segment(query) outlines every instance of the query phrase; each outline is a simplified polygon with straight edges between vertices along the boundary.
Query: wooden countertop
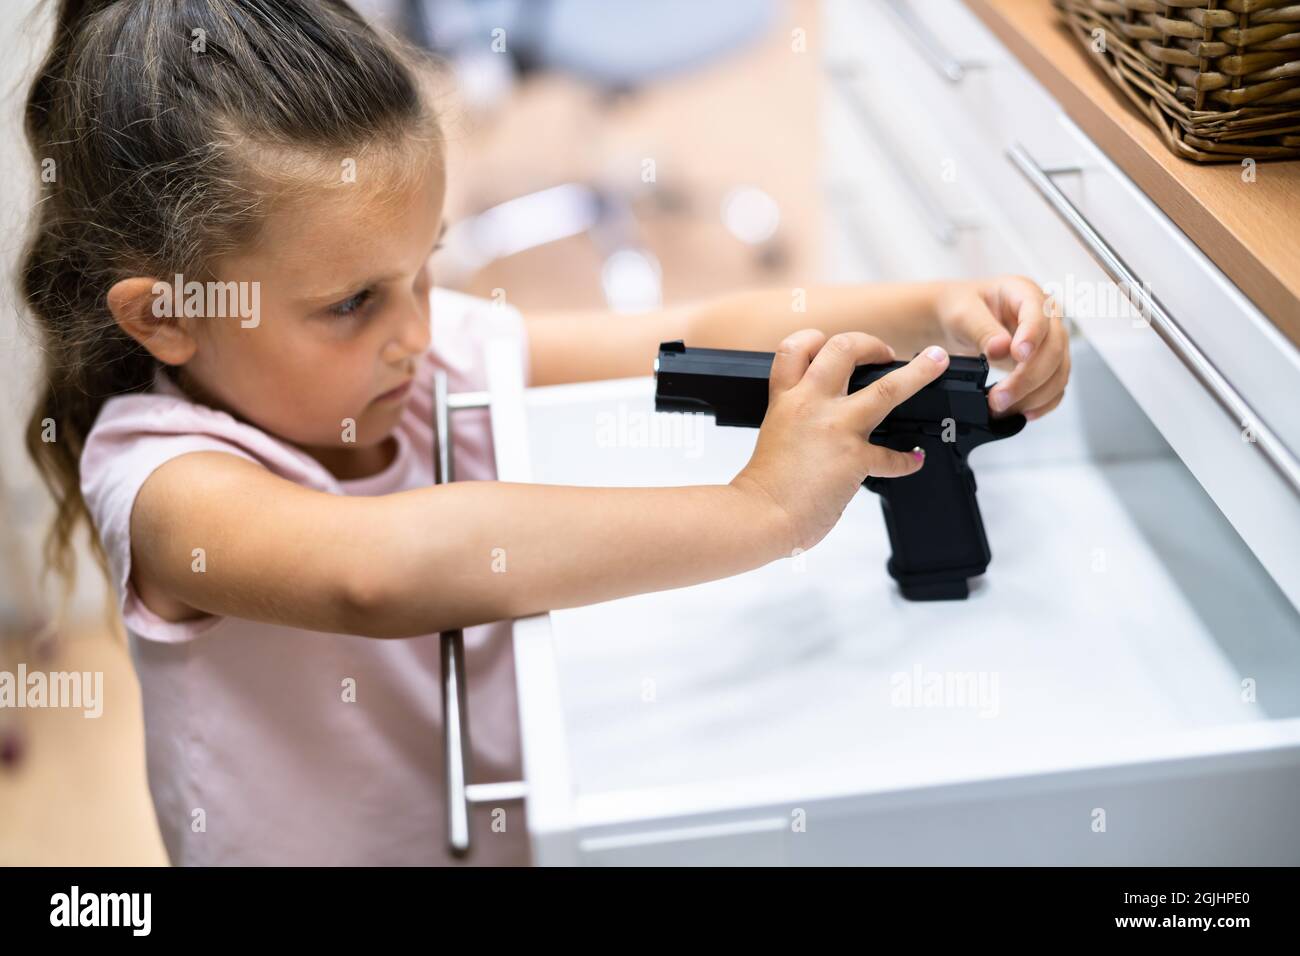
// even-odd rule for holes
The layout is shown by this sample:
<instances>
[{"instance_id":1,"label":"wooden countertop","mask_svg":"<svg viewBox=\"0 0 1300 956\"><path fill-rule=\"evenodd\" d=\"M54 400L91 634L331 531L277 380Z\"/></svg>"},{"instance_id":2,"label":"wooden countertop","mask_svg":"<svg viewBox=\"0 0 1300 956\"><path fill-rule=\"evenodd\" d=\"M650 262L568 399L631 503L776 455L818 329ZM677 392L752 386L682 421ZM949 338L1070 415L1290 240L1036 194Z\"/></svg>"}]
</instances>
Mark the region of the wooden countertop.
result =
<instances>
[{"instance_id":1,"label":"wooden countertop","mask_svg":"<svg viewBox=\"0 0 1300 956\"><path fill-rule=\"evenodd\" d=\"M1067 114L1295 344L1300 345L1300 160L1258 163L1255 182L1243 182L1240 164L1200 165L1179 158L1080 44L1050 0L965 0L966 4L1061 104Z\"/></svg>"}]
</instances>

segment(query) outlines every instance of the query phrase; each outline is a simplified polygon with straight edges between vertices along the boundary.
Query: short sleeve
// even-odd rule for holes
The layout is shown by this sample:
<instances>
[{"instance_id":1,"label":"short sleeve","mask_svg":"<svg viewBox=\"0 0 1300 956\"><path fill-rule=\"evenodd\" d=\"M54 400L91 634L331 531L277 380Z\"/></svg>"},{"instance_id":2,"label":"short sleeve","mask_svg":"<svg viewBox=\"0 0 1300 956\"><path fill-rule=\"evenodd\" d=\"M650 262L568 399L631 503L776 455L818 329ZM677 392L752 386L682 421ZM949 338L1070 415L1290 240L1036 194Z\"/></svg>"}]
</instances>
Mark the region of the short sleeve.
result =
<instances>
[{"instance_id":1,"label":"short sleeve","mask_svg":"<svg viewBox=\"0 0 1300 956\"><path fill-rule=\"evenodd\" d=\"M180 622L167 622L144 604L131 581L131 514L140 488L155 470L168 461L190 452L211 451L229 453L258 463L257 458L235 444L212 435L152 433L142 432L136 415L119 411L100 416L86 441L81 460L81 489L90 517L107 556L111 582L127 630L141 637L174 644L189 640L219 624L223 617L211 615Z\"/></svg>"},{"instance_id":2,"label":"short sleeve","mask_svg":"<svg viewBox=\"0 0 1300 956\"><path fill-rule=\"evenodd\" d=\"M490 300L435 286L431 294L432 352L436 361L447 370L450 391L474 391L487 389L485 355L488 341L505 338L517 350L525 384L531 382L531 369L527 329L522 313L515 307L503 301Z\"/></svg>"}]
</instances>

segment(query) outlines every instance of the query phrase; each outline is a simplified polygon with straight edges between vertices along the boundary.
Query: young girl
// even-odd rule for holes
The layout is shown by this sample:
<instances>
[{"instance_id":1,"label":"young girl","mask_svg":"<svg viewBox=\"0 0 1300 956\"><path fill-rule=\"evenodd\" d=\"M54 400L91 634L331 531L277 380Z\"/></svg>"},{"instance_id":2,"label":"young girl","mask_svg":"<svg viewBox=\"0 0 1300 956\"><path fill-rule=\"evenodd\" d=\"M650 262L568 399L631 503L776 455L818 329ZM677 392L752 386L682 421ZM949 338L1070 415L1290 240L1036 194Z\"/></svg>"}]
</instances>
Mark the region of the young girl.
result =
<instances>
[{"instance_id":1,"label":"young girl","mask_svg":"<svg viewBox=\"0 0 1300 956\"><path fill-rule=\"evenodd\" d=\"M903 477L924 466L920 457L872 446L865 438L890 409L944 372L948 350L987 354L1014 370L989 396L995 414L1043 415L1059 402L1070 370L1065 330L1035 284L1023 278L808 290L806 316L791 311L788 290L728 296L703 305L647 315L534 318L434 287L428 261L442 230L443 156L419 58L369 27L341 0L61 0L55 42L29 94L26 129L44 182L21 281L41 331L47 377L32 418L28 446L59 501L49 556L56 569L70 571L69 541L82 516L91 518L124 616L143 696L149 782L165 844L174 864L447 863L441 776L438 631L465 626L475 782L514 780L521 774L508 621L515 617L735 575L817 543L868 475ZM446 369L452 391L484 389L483 352L488 336L511 337L535 385L649 373L659 342L775 350L769 410L750 463L726 486L586 489L496 482L485 414L458 413L453 445L459 480L432 487L432 373ZM473 863L527 862L524 814L515 806L475 808ZM917 357L870 389L845 395L854 365L891 360L898 353ZM223 310L188 289L230 291ZM494 573L495 548L508 553L509 573Z\"/></svg>"}]
</instances>

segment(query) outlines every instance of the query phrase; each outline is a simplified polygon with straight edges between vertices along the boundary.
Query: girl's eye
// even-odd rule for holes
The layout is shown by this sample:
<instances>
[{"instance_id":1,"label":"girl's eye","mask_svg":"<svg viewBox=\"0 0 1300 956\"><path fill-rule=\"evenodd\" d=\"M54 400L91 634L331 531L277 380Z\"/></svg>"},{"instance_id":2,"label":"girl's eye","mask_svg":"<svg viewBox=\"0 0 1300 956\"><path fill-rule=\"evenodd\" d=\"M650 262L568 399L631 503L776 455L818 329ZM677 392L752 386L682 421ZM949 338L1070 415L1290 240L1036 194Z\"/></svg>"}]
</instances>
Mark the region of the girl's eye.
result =
<instances>
[{"instance_id":1,"label":"girl's eye","mask_svg":"<svg viewBox=\"0 0 1300 956\"><path fill-rule=\"evenodd\" d=\"M371 290L364 289L345 300L326 309L330 314L345 317L354 316L372 296Z\"/></svg>"}]
</instances>

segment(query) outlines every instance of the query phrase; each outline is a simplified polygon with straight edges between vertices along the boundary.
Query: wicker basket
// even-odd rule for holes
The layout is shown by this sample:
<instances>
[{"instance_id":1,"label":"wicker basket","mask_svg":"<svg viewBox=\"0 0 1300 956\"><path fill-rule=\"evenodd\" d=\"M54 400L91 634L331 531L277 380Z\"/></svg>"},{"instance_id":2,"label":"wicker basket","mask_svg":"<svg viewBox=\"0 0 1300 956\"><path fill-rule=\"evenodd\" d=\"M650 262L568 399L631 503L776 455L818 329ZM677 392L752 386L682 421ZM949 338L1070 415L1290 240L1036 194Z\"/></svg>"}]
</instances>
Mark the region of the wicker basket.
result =
<instances>
[{"instance_id":1,"label":"wicker basket","mask_svg":"<svg viewBox=\"0 0 1300 956\"><path fill-rule=\"evenodd\" d=\"M1300 157L1300 0L1053 0L1075 33L1119 86L1160 129L1177 155L1199 162L1237 162L1245 158L1260 160ZM1104 52L1099 52L1101 34L1104 30Z\"/></svg>"}]
</instances>

